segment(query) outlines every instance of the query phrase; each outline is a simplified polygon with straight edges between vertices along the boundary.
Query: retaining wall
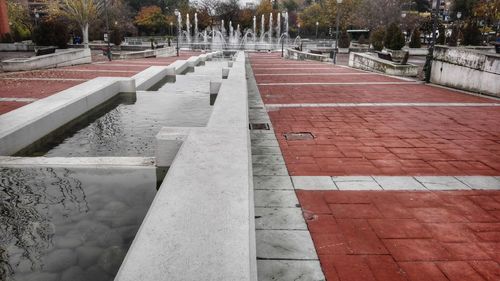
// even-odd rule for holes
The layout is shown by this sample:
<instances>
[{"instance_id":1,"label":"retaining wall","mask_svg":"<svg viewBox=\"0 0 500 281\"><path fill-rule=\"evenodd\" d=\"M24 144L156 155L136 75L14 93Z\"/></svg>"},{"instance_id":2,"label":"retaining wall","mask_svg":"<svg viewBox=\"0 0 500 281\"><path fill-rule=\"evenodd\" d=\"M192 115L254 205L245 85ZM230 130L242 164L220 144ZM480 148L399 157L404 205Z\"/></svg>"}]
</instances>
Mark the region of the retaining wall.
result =
<instances>
[{"instance_id":1,"label":"retaining wall","mask_svg":"<svg viewBox=\"0 0 500 281\"><path fill-rule=\"evenodd\" d=\"M436 46L433 55L433 59L431 75L431 82L437 84L443 85L464 90L492 95L500 97L500 55L496 54L458 47Z\"/></svg>"},{"instance_id":2,"label":"retaining wall","mask_svg":"<svg viewBox=\"0 0 500 281\"><path fill-rule=\"evenodd\" d=\"M157 135L158 149L156 155L157 163L168 163L173 157L173 162L155 198L115 279L119 281L138 280L150 281L163 280L181 280L256 281L256 262L253 190L250 141L248 127L248 104L244 53L239 52L227 79L222 82L211 117L206 128L165 128Z\"/></svg>"},{"instance_id":3,"label":"retaining wall","mask_svg":"<svg viewBox=\"0 0 500 281\"><path fill-rule=\"evenodd\" d=\"M80 64L91 63L91 53L90 49L86 48L87 49L74 49L59 51L53 54L38 56L27 58L18 58L2 61L2 67L3 71L22 71L39 69L52 68L74 65Z\"/></svg>"},{"instance_id":4,"label":"retaining wall","mask_svg":"<svg viewBox=\"0 0 500 281\"><path fill-rule=\"evenodd\" d=\"M349 58L349 66L360 69L384 73L389 75L402 76L418 76L418 66L411 64L401 65L390 61L381 59L372 55L365 53L359 53L351 52Z\"/></svg>"},{"instance_id":5,"label":"retaining wall","mask_svg":"<svg viewBox=\"0 0 500 281\"><path fill-rule=\"evenodd\" d=\"M113 97L117 94L123 92L135 92L135 81L129 78L99 77L73 87L53 95L24 106L13 111L0 115L0 155L12 155L69 122Z\"/></svg>"},{"instance_id":6,"label":"retaining wall","mask_svg":"<svg viewBox=\"0 0 500 281\"><path fill-rule=\"evenodd\" d=\"M286 59L303 60L315 60L324 62L331 61L331 59L326 55L322 55L309 53L292 49L288 48L286 48L284 54Z\"/></svg>"},{"instance_id":7,"label":"retaining wall","mask_svg":"<svg viewBox=\"0 0 500 281\"><path fill-rule=\"evenodd\" d=\"M34 44L20 43L0 43L0 51L7 51L16 52L14 51L23 52L34 51L35 47L35 45Z\"/></svg>"}]
</instances>

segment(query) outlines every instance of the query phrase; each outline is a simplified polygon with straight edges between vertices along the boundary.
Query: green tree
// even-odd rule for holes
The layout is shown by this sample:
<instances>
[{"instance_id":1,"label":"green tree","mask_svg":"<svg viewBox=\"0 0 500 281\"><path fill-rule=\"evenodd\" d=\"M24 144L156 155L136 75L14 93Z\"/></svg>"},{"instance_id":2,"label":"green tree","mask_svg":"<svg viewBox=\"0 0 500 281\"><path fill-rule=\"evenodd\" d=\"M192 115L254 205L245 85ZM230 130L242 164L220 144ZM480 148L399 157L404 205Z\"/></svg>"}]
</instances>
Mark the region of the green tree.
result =
<instances>
[{"instance_id":1,"label":"green tree","mask_svg":"<svg viewBox=\"0 0 500 281\"><path fill-rule=\"evenodd\" d=\"M383 49L384 45L385 31L384 29L380 27L380 28L374 30L371 34L371 36L370 41L376 51L380 51Z\"/></svg>"},{"instance_id":2,"label":"green tree","mask_svg":"<svg viewBox=\"0 0 500 281\"><path fill-rule=\"evenodd\" d=\"M420 36L421 34L419 30L417 29L415 29L412 34L411 37L409 45L410 48L421 48L421 40Z\"/></svg>"},{"instance_id":3,"label":"green tree","mask_svg":"<svg viewBox=\"0 0 500 281\"><path fill-rule=\"evenodd\" d=\"M384 40L384 44L386 48L394 50L401 50L402 47L404 47L405 43L404 35L403 34L397 23L393 22L389 26L386 31Z\"/></svg>"},{"instance_id":4,"label":"green tree","mask_svg":"<svg viewBox=\"0 0 500 281\"><path fill-rule=\"evenodd\" d=\"M30 17L29 16L29 12L26 6L19 3L11 0L12 1L7 1L8 18L11 25L11 33L13 41L19 41L29 39L31 35L32 26Z\"/></svg>"},{"instance_id":5,"label":"green tree","mask_svg":"<svg viewBox=\"0 0 500 281\"><path fill-rule=\"evenodd\" d=\"M463 31L463 45L468 45L475 46L480 45L482 40L481 41L482 36L478 26L475 21L469 21L471 22L467 23Z\"/></svg>"},{"instance_id":6,"label":"green tree","mask_svg":"<svg viewBox=\"0 0 500 281\"><path fill-rule=\"evenodd\" d=\"M165 25L166 27L167 21L166 16L162 13L161 8L157 6L147 6L141 8L141 9L135 18L134 23L142 30L148 33L155 34L159 32Z\"/></svg>"},{"instance_id":7,"label":"green tree","mask_svg":"<svg viewBox=\"0 0 500 281\"><path fill-rule=\"evenodd\" d=\"M69 40L68 24L67 20L63 17L59 16L49 16L44 18L34 30L33 35L33 39L36 44L42 46L56 46L60 48L67 48L67 44Z\"/></svg>"}]
</instances>

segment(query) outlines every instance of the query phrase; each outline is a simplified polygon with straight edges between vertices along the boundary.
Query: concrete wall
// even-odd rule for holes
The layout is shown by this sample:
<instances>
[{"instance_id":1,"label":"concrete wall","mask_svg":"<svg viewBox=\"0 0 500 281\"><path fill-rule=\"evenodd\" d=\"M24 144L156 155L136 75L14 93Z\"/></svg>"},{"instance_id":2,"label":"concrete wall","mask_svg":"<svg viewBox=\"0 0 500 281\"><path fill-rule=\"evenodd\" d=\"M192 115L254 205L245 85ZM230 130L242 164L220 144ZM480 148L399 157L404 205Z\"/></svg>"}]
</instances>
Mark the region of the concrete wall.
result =
<instances>
[{"instance_id":1,"label":"concrete wall","mask_svg":"<svg viewBox=\"0 0 500 281\"><path fill-rule=\"evenodd\" d=\"M36 45L24 43L0 43L0 51L12 51L14 52L19 51L21 52L34 51Z\"/></svg>"},{"instance_id":2,"label":"concrete wall","mask_svg":"<svg viewBox=\"0 0 500 281\"><path fill-rule=\"evenodd\" d=\"M328 61L332 61L331 60L327 55L322 55L309 53L296 50L288 48L286 48L285 51L285 58L289 59L300 60L315 60L324 62Z\"/></svg>"},{"instance_id":3,"label":"concrete wall","mask_svg":"<svg viewBox=\"0 0 500 281\"><path fill-rule=\"evenodd\" d=\"M387 60L384 60L369 54L365 53L359 53L351 52L349 58L349 66L352 67L365 70L384 73L389 75L402 76L417 76L418 72L418 66L410 64L402 65L391 62Z\"/></svg>"},{"instance_id":4,"label":"concrete wall","mask_svg":"<svg viewBox=\"0 0 500 281\"><path fill-rule=\"evenodd\" d=\"M175 49L174 47L163 47L165 48L161 48L152 50L153 49L139 51L124 53L113 53L112 55L114 59L134 59L138 58L157 57L164 57L173 56L176 54Z\"/></svg>"},{"instance_id":5,"label":"concrete wall","mask_svg":"<svg viewBox=\"0 0 500 281\"><path fill-rule=\"evenodd\" d=\"M28 146L67 123L106 101L113 97L120 92L135 92L135 80L128 78L99 77L73 87L48 97L29 104L10 112L0 115L0 155L11 155Z\"/></svg>"},{"instance_id":6,"label":"concrete wall","mask_svg":"<svg viewBox=\"0 0 500 281\"><path fill-rule=\"evenodd\" d=\"M255 232L253 206L253 191L250 142L248 127L248 104L244 54L240 51L227 78L222 82L212 114L206 128L165 128L157 135L158 149L156 155L157 163L167 163L172 160L162 161L166 157L174 157L173 162L145 219L115 279L119 281L138 280L148 281L165 280L177 281L179 280L256 281Z\"/></svg>"},{"instance_id":7,"label":"concrete wall","mask_svg":"<svg viewBox=\"0 0 500 281\"><path fill-rule=\"evenodd\" d=\"M22 71L40 69L51 68L55 68L65 66L88 63L91 63L91 52L89 48L85 49L72 49L61 51L55 52L57 53L27 58L19 58L2 61L2 67L3 71Z\"/></svg>"},{"instance_id":8,"label":"concrete wall","mask_svg":"<svg viewBox=\"0 0 500 281\"><path fill-rule=\"evenodd\" d=\"M434 50L431 77L431 82L442 85L474 92L483 93L500 97L500 55L462 48L441 46L436 46Z\"/></svg>"}]
</instances>

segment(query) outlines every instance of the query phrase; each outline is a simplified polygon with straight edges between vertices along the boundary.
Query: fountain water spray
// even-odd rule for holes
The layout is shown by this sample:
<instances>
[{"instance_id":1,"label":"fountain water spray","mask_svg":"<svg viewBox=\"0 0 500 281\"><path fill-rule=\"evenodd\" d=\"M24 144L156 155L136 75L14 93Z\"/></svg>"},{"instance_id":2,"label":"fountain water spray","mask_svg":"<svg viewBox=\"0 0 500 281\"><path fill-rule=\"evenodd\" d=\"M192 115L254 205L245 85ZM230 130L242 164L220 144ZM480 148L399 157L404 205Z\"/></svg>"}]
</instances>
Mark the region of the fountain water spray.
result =
<instances>
[{"instance_id":1,"label":"fountain water spray","mask_svg":"<svg viewBox=\"0 0 500 281\"><path fill-rule=\"evenodd\" d=\"M281 34L281 13L278 13L277 16L277 21L276 32L276 36L279 38Z\"/></svg>"},{"instance_id":2,"label":"fountain water spray","mask_svg":"<svg viewBox=\"0 0 500 281\"><path fill-rule=\"evenodd\" d=\"M273 17L272 13L270 13L269 22L269 32L268 37L269 35L269 43L273 44L272 43L273 29Z\"/></svg>"},{"instance_id":3,"label":"fountain water spray","mask_svg":"<svg viewBox=\"0 0 500 281\"><path fill-rule=\"evenodd\" d=\"M194 14L194 19L195 25L194 30L195 42L198 42L199 32L198 28L198 24L197 13Z\"/></svg>"},{"instance_id":4,"label":"fountain water spray","mask_svg":"<svg viewBox=\"0 0 500 281\"><path fill-rule=\"evenodd\" d=\"M261 28L260 33L261 33L260 37L260 41L263 42L264 38L265 28L265 18L263 14L261 17Z\"/></svg>"},{"instance_id":5,"label":"fountain water spray","mask_svg":"<svg viewBox=\"0 0 500 281\"><path fill-rule=\"evenodd\" d=\"M257 33L256 26L256 16L253 16L253 31L252 29L253 36L253 40L255 44L256 38L256 31Z\"/></svg>"}]
</instances>

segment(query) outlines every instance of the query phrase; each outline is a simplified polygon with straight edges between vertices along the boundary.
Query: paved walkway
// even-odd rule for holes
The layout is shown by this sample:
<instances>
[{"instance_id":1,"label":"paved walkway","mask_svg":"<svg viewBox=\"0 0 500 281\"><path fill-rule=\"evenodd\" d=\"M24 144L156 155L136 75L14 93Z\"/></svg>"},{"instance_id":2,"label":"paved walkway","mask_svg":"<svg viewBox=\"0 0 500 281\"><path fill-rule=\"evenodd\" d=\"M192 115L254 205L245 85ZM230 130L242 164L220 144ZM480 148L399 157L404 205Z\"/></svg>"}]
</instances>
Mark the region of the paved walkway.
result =
<instances>
[{"instance_id":1,"label":"paved walkway","mask_svg":"<svg viewBox=\"0 0 500 281\"><path fill-rule=\"evenodd\" d=\"M250 122L256 123L271 122L269 131L252 131L257 235L257 248L259 280L405 280L500 280L500 125L500 101L424 84L414 81L370 73L345 67L312 62L283 60L274 54L251 54L250 58L257 85L269 117L267 121L263 106L250 101ZM305 234L301 218L296 216L295 206L300 206L310 235ZM307 250L312 237L316 255ZM316 258L320 261L322 274L313 266ZM259 208L275 208L267 212ZM293 265L303 269L294 271Z\"/></svg>"},{"instance_id":2,"label":"paved walkway","mask_svg":"<svg viewBox=\"0 0 500 281\"><path fill-rule=\"evenodd\" d=\"M143 70L151 66L157 65L164 66L170 64L178 59L185 59L200 53L188 52L181 52L179 57L152 58L121 60L103 61L93 63L53 69L16 72L8 72L0 73L0 115L25 105L30 102L53 94L94 78L103 76L110 77L130 77ZM9 101L2 100L2 98L11 98ZM33 99L30 101L22 100L27 98Z\"/></svg>"}]
</instances>

